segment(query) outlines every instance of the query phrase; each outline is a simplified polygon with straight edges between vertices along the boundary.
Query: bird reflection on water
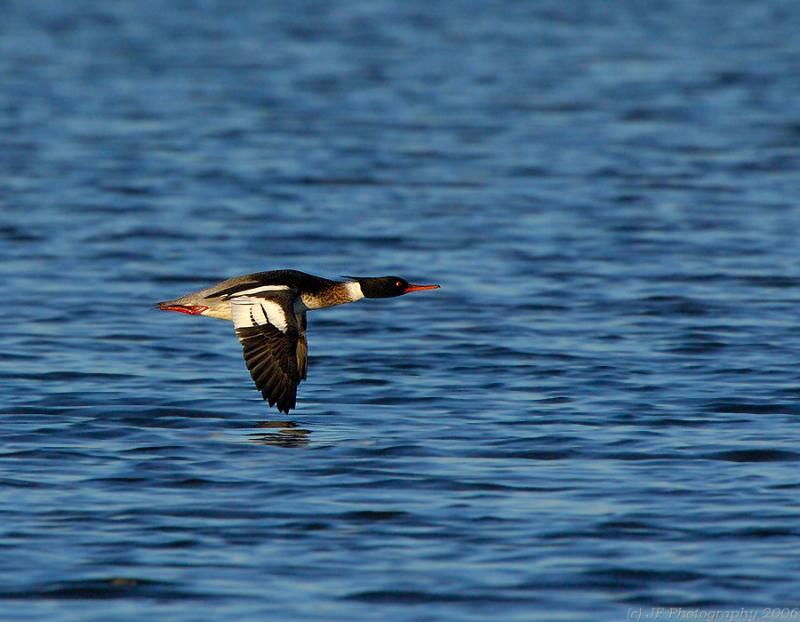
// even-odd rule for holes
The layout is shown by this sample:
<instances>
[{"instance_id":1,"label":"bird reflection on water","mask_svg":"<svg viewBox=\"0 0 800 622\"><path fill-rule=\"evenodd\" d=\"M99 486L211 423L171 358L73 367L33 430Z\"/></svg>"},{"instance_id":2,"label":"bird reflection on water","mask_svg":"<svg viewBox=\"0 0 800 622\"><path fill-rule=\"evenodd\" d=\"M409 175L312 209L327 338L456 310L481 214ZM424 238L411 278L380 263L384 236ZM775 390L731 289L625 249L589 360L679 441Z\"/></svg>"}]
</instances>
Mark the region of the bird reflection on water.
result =
<instances>
[{"instance_id":1,"label":"bird reflection on water","mask_svg":"<svg viewBox=\"0 0 800 622\"><path fill-rule=\"evenodd\" d=\"M263 421L256 424L255 428L267 428L274 429L274 432L258 434L251 434L247 439L256 444L289 448L304 447L309 444L309 438L311 430L298 427L297 423L287 420L277 420L273 421Z\"/></svg>"}]
</instances>

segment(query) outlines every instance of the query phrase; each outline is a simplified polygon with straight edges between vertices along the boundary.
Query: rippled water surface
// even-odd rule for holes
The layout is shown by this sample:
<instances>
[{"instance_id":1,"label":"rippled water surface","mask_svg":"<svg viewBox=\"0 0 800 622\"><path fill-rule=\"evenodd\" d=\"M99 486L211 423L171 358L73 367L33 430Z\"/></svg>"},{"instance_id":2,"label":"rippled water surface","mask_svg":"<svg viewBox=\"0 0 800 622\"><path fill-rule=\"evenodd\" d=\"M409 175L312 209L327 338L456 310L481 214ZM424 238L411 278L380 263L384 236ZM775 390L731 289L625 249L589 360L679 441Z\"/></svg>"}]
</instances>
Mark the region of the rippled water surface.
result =
<instances>
[{"instance_id":1,"label":"rippled water surface","mask_svg":"<svg viewBox=\"0 0 800 622\"><path fill-rule=\"evenodd\" d=\"M0 21L0 266L4 321L0 326L0 620L361 620L424 621L619 620L649 606L719 609L800 606L800 374L798 202L800 163L800 9L795 2L313 2L5 2ZM396 274L442 285L442 290L318 311L309 317L310 371L290 420L267 408L253 388L229 323L152 311L151 304L233 275L285 266L327 276Z\"/></svg>"}]
</instances>

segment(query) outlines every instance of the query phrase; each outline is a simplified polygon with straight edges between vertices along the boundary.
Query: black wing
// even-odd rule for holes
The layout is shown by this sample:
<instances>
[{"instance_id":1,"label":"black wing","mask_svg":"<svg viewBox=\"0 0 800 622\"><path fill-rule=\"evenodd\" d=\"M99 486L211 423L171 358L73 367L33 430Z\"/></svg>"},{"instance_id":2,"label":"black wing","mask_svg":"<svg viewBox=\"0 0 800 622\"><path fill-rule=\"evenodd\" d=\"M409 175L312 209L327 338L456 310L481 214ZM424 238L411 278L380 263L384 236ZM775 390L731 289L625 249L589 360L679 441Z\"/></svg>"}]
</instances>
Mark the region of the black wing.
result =
<instances>
[{"instance_id":1,"label":"black wing","mask_svg":"<svg viewBox=\"0 0 800 622\"><path fill-rule=\"evenodd\" d=\"M276 405L280 411L287 413L296 406L297 386L306 375L307 357L307 348L305 336L305 312L294 313L294 291L266 291L250 296L232 297L231 302L232 318L237 335L243 347L244 359L256 386L271 406Z\"/></svg>"},{"instance_id":2,"label":"black wing","mask_svg":"<svg viewBox=\"0 0 800 622\"><path fill-rule=\"evenodd\" d=\"M296 352L298 370L300 374L301 381L307 378L308 360L307 356L308 348L306 336L306 310L296 311L295 316L298 328L298 342Z\"/></svg>"}]
</instances>

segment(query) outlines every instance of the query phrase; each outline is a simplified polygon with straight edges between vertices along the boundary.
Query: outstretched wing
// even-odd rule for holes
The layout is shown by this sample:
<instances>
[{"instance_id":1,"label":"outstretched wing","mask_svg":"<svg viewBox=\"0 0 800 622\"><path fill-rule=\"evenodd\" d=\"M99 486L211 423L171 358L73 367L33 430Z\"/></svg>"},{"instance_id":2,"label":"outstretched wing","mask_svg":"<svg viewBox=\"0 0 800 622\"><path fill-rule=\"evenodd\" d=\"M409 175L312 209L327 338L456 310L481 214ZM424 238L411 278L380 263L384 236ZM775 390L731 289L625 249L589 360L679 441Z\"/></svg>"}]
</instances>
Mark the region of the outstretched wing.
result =
<instances>
[{"instance_id":1,"label":"outstretched wing","mask_svg":"<svg viewBox=\"0 0 800 622\"><path fill-rule=\"evenodd\" d=\"M296 406L297 385L305 378L307 366L307 346L305 336L305 312L295 313L294 306L295 292L289 291L265 291L251 296L235 296L231 298L231 312L236 333L243 347L244 359L256 386L271 406L276 405L280 411L287 413Z\"/></svg>"}]
</instances>

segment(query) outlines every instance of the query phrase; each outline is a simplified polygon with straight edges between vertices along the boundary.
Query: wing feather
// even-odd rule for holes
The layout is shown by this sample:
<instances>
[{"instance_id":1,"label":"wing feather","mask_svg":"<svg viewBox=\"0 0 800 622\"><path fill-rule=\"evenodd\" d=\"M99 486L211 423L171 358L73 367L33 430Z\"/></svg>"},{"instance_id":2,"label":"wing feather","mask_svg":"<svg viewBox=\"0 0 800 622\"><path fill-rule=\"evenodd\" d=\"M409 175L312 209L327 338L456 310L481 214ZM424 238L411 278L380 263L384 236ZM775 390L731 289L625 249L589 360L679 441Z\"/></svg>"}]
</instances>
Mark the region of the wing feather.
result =
<instances>
[{"instance_id":1,"label":"wing feather","mask_svg":"<svg viewBox=\"0 0 800 622\"><path fill-rule=\"evenodd\" d=\"M249 296L232 296L231 308L235 331L242 345L244 359L255 385L270 406L276 405L280 411L287 413L296 406L297 385L307 376L307 343L305 337L305 313L300 324L294 310L295 293L291 291L267 290L255 293L251 291Z\"/></svg>"}]
</instances>

